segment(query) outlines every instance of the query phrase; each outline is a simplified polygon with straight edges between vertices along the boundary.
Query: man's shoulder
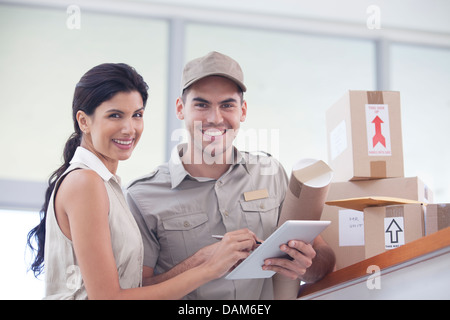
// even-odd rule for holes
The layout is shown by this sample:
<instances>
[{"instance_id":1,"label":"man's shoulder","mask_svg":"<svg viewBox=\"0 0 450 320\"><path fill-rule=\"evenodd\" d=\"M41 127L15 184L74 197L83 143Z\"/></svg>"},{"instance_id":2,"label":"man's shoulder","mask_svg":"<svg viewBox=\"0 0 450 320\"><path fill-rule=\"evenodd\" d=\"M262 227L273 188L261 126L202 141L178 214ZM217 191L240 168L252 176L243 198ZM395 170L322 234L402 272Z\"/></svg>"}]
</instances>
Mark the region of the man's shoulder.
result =
<instances>
[{"instance_id":1,"label":"man's shoulder","mask_svg":"<svg viewBox=\"0 0 450 320\"><path fill-rule=\"evenodd\" d=\"M267 152L261 151L254 152L240 151L244 158L250 173L257 173L261 175L273 175L284 174L284 169L280 162L277 159Z\"/></svg>"},{"instance_id":2,"label":"man's shoulder","mask_svg":"<svg viewBox=\"0 0 450 320\"><path fill-rule=\"evenodd\" d=\"M156 184L161 183L170 182L170 174L167 163L159 166L154 170L148 174L137 178L129 183L126 188L128 192L137 190L141 187L145 187Z\"/></svg>"}]
</instances>

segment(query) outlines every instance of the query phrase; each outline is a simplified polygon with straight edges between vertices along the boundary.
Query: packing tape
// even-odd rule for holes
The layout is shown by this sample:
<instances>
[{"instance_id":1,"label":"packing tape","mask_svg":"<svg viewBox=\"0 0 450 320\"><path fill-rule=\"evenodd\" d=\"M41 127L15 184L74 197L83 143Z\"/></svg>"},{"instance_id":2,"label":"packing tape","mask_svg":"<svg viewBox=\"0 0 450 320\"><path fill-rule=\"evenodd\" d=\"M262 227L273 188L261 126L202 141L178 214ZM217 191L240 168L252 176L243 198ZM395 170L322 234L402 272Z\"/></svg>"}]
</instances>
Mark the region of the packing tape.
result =
<instances>
[{"instance_id":1,"label":"packing tape","mask_svg":"<svg viewBox=\"0 0 450 320\"><path fill-rule=\"evenodd\" d=\"M387 177L386 166L386 161L371 161L370 164L370 177L373 178L385 178Z\"/></svg>"},{"instance_id":2,"label":"packing tape","mask_svg":"<svg viewBox=\"0 0 450 320\"><path fill-rule=\"evenodd\" d=\"M392 206L387 206L386 209L386 217L404 217L404 206L402 205L394 205Z\"/></svg>"},{"instance_id":3,"label":"packing tape","mask_svg":"<svg viewBox=\"0 0 450 320\"><path fill-rule=\"evenodd\" d=\"M440 230L449 226L450 226L450 205L438 205L437 208L437 220L438 230Z\"/></svg>"},{"instance_id":4,"label":"packing tape","mask_svg":"<svg viewBox=\"0 0 450 320\"><path fill-rule=\"evenodd\" d=\"M384 104L383 100L383 96L382 91L367 91L367 94L368 104Z\"/></svg>"}]
</instances>

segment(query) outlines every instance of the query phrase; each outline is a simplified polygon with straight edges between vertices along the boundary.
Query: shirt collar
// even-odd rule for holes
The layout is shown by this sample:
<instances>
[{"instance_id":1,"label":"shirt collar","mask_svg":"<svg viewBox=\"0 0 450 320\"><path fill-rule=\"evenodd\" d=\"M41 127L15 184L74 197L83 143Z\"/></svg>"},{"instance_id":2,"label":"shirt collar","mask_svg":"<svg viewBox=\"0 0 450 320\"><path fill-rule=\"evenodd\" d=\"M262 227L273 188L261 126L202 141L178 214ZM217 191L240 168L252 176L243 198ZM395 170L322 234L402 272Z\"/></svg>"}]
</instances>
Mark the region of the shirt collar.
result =
<instances>
[{"instance_id":1,"label":"shirt collar","mask_svg":"<svg viewBox=\"0 0 450 320\"><path fill-rule=\"evenodd\" d=\"M206 181L211 179L204 178L200 178L192 177L185 169L181 159L180 154L182 150L187 150L187 143L182 143L173 148L170 159L168 165L170 173L172 188L173 189L175 188L188 176L199 181ZM234 166L242 164L248 173L247 163L242 153L233 146L234 149L236 162L232 165Z\"/></svg>"},{"instance_id":2,"label":"shirt collar","mask_svg":"<svg viewBox=\"0 0 450 320\"><path fill-rule=\"evenodd\" d=\"M120 180L118 176L116 176L110 172L101 160L94 154L90 151L80 146L76 150L74 155L69 164L76 163L80 163L85 165L98 174L104 181L108 181L112 178L120 184Z\"/></svg>"}]
</instances>

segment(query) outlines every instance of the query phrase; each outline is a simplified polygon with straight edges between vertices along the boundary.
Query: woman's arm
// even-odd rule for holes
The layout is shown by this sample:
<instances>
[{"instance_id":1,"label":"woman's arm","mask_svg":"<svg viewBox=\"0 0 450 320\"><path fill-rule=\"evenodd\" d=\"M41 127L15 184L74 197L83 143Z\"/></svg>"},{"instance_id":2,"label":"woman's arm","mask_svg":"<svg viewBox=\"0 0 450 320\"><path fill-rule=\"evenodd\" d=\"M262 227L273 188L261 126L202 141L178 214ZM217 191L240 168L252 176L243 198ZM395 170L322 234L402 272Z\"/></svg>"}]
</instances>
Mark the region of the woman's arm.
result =
<instances>
[{"instance_id":1,"label":"woman's arm","mask_svg":"<svg viewBox=\"0 0 450 320\"><path fill-rule=\"evenodd\" d=\"M61 229L68 238L72 240L82 276L88 295L89 299L177 299L181 298L202 285L225 274L230 268L240 260L246 258L255 245L255 237L253 233L246 229L228 233L211 253L210 258L166 281L150 286L131 289L121 289L112 248L108 218L109 210L109 199L102 179L94 172L90 170L77 170L70 173L61 184L55 201L56 215Z\"/></svg>"}]
</instances>

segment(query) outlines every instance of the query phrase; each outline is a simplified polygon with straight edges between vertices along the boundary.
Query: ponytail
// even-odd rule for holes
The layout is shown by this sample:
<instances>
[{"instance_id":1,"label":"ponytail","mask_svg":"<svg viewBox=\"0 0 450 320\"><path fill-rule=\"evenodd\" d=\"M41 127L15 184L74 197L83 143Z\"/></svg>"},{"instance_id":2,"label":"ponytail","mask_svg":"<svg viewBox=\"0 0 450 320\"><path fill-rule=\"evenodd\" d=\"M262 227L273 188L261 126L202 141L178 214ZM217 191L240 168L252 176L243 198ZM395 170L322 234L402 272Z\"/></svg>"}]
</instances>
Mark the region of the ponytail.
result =
<instances>
[{"instance_id":1,"label":"ponytail","mask_svg":"<svg viewBox=\"0 0 450 320\"><path fill-rule=\"evenodd\" d=\"M115 64L111 63L107 63L96 66L85 73L76 86L73 99L72 108L72 115L74 126L74 132L66 142L63 155L64 163L60 168L53 172L48 181L48 187L45 196L45 200L40 212L41 222L27 234L27 244L35 254L35 258L30 267L36 277L42 273L44 266L45 233L47 212L51 196L55 188L56 183L69 166L72 159L77 148L81 144L82 134L77 121L76 116L78 111L82 111L87 115L93 115L97 107L105 101L109 100L116 94L120 92L127 92L136 91L140 93L145 108L148 96L148 87L141 75L138 74L135 69L126 64L120 63ZM37 248L34 248L32 242L35 237L37 244Z\"/></svg>"},{"instance_id":2,"label":"ponytail","mask_svg":"<svg viewBox=\"0 0 450 320\"><path fill-rule=\"evenodd\" d=\"M51 196L58 180L70 165L70 161L73 157L75 151L82 141L78 132L74 132L69 138L65 145L63 154L64 164L55 171L53 172L48 181L48 187L45 194L45 200L40 212L40 223L29 232L27 236L27 244L31 249L31 250L36 252L35 258L30 267L33 272L35 277L37 277L42 273L44 265L45 233L46 235L46 222L47 212ZM32 243L33 238L35 238L37 243L37 248L34 247Z\"/></svg>"}]
</instances>

